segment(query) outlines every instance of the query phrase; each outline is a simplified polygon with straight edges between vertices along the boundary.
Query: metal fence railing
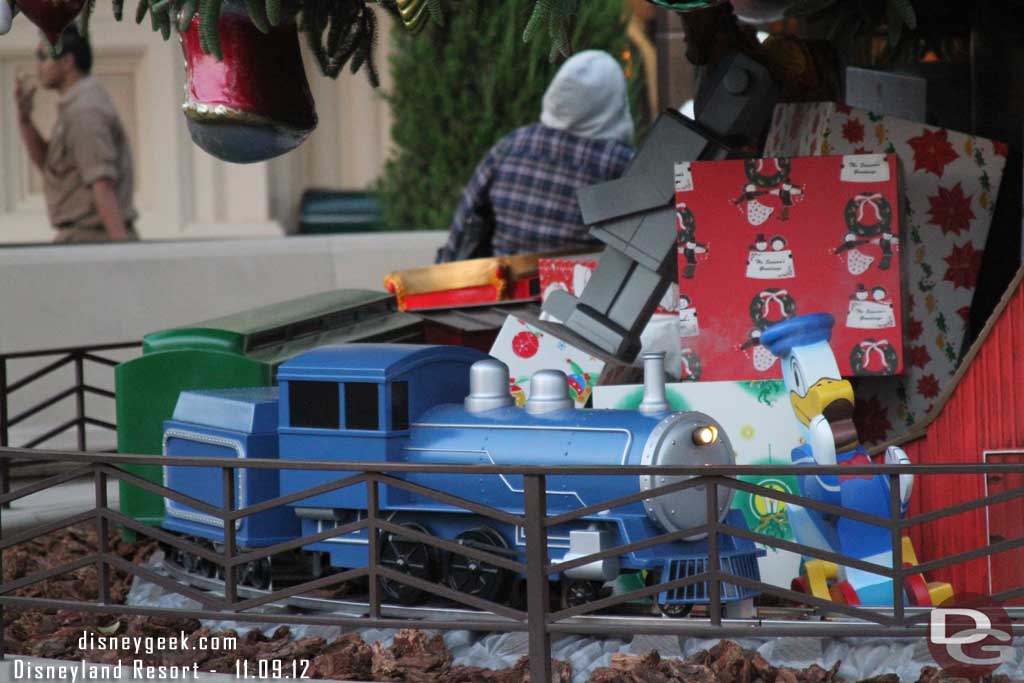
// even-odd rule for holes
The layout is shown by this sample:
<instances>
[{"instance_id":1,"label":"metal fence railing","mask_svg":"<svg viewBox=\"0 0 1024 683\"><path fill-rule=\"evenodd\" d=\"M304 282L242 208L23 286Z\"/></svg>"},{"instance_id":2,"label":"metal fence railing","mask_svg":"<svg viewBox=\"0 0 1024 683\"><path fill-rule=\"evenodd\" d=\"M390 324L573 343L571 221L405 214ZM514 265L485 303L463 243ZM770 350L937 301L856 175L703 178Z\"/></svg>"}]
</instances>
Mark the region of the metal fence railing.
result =
<instances>
[{"instance_id":1,"label":"metal fence railing","mask_svg":"<svg viewBox=\"0 0 1024 683\"><path fill-rule=\"evenodd\" d=\"M887 477L892 491L899 491L899 475L968 477L1021 471L1021 465L797 466L615 466L563 467L258 460L241 458L161 457L164 466L213 468L220 471L222 504L217 506L125 472L124 465L153 464L153 457L0 449L0 459L47 458L73 463L74 469L0 496L0 504L12 502L77 477L91 476L95 482L95 500L92 509L15 534L0 534L0 570L4 550L74 524L93 524L98 541L94 553L66 564L0 584L0 607L59 609L157 616L173 614L192 618L266 622L269 615L252 612L255 608L355 579L368 579L367 615L273 614L272 621L357 627L453 629L468 626L454 621L383 617L379 578L405 585L488 613L470 628L481 631L519 631L528 633L531 680L551 680L551 634L574 633L634 634L640 632L698 636L924 636L929 616L928 608L908 608L900 599L884 609L840 604L728 572L722 565L721 538L731 535L890 578L901 587L908 576L964 563L1024 546L1024 535L906 567L902 557L902 536L909 528L1024 497L1024 486L984 498L901 518L897 496L887 515L874 515L842 508L737 479L741 476L796 475L867 475ZM732 489L889 529L893 566L884 566L730 525L718 517L719 490ZM706 570L572 607L553 608L549 599L550 579L571 568L699 534L708 533ZM548 551L550 529L606 510L702 486L707 506L703 523L565 561L550 562ZM381 564L381 542L390 533L447 552L456 553L526 576L526 609L489 601ZM391 523L380 503L384 486L426 497L442 505L524 528L524 553L492 552ZM357 530L368 532L368 563L254 597L239 596L236 584L242 565ZM336 527L260 549L239 549L235 521L273 508L351 486L364 490L366 513ZM109 479L119 479L223 521L223 545L204 547L165 531L142 524L109 507L106 494ZM204 593L144 566L134 565L110 550L111 525L120 525L222 567L224 595ZM706 584L710 600L706 619L661 619L640 628L612 620L582 619L595 611L698 583ZM822 620L799 624L764 620L753 624L725 619L720 599L727 585L740 586L848 618L843 621ZM594 477L647 475L663 485L552 515L546 511L551 478L566 476ZM236 473L243 469L308 470L336 474L326 483L239 509L236 503ZM424 477L457 475L522 477L521 506L497 508L424 485ZM203 607L193 611L110 603L110 569L122 570L198 601ZM96 601L43 599L14 595L20 589L91 564L99 571L99 595ZM996 602L1024 596L1024 575L1019 585L990 597ZM1024 634L1024 624L1016 622L1014 632Z\"/></svg>"},{"instance_id":2,"label":"metal fence railing","mask_svg":"<svg viewBox=\"0 0 1024 683\"><path fill-rule=\"evenodd\" d=\"M78 451L89 451L88 426L116 433L116 424L95 416L99 411L88 409L87 396L114 401L113 368L120 362L101 354L108 352L139 348L142 342L117 343L0 354L0 447L35 448L73 430ZM49 420L39 433L33 433L20 443L12 443L12 429L27 426L29 421L50 408L61 415L56 426ZM0 462L0 493L5 494L9 491L10 470L5 460ZM86 379L87 368L110 373L109 381L93 383ZM28 395L34 390L38 392L52 391L44 398L32 398L15 402L15 398ZM16 368L23 372L14 379ZM101 387L101 383L112 388Z\"/></svg>"}]
</instances>

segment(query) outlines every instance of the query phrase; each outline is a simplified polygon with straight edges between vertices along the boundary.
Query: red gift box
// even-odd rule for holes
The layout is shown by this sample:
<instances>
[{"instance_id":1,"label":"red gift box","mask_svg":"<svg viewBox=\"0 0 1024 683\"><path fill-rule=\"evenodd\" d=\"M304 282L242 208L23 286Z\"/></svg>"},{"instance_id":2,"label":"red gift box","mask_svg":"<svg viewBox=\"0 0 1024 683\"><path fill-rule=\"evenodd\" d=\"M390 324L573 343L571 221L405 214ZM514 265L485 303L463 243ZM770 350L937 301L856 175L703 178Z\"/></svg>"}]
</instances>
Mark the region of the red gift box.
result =
<instances>
[{"instance_id":1,"label":"red gift box","mask_svg":"<svg viewBox=\"0 0 1024 683\"><path fill-rule=\"evenodd\" d=\"M760 334L772 324L803 313L828 312L836 319L831 343L843 375L890 375L902 372L902 318L899 243L901 216L898 158L894 155L854 155L827 157L779 158L680 163L676 166L679 296L684 378L707 380L749 380L778 378L780 371L774 356L760 344Z\"/></svg>"}]
</instances>

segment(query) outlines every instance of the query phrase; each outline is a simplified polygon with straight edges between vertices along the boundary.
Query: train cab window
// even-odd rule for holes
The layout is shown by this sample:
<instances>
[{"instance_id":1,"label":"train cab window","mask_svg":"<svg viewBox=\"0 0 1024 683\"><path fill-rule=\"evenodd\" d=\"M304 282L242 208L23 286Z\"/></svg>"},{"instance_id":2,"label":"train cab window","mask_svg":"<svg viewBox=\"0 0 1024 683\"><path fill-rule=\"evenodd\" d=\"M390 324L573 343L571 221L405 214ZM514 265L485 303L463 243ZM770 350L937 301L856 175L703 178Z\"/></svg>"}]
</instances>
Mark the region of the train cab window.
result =
<instances>
[{"instance_id":1,"label":"train cab window","mask_svg":"<svg viewBox=\"0 0 1024 683\"><path fill-rule=\"evenodd\" d=\"M375 383L347 382L345 386L345 428L351 430L380 430L378 398L378 389L379 385Z\"/></svg>"},{"instance_id":2,"label":"train cab window","mask_svg":"<svg viewBox=\"0 0 1024 683\"><path fill-rule=\"evenodd\" d=\"M292 427L301 427L327 429L338 429L340 412L339 387L336 382L308 381L291 381L288 386L290 423Z\"/></svg>"},{"instance_id":3,"label":"train cab window","mask_svg":"<svg viewBox=\"0 0 1024 683\"><path fill-rule=\"evenodd\" d=\"M391 383L391 429L395 431L407 430L409 427L409 397L408 382L404 381Z\"/></svg>"}]
</instances>

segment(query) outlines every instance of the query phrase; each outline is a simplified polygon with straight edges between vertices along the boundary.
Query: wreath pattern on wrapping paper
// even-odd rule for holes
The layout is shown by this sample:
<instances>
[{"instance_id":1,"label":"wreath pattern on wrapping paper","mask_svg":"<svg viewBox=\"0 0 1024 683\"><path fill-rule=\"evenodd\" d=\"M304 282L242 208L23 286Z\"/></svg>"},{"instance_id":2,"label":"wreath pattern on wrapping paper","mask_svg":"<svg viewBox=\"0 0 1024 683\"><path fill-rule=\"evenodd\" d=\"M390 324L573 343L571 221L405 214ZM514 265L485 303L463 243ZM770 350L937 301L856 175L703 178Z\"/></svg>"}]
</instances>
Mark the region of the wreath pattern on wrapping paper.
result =
<instances>
[{"instance_id":1,"label":"wreath pattern on wrapping paper","mask_svg":"<svg viewBox=\"0 0 1024 683\"><path fill-rule=\"evenodd\" d=\"M892 208L888 200L880 194L859 194L847 201L844 211L844 220L847 228L847 232L858 237L871 237L891 232L892 218ZM860 221L859 215L863 210L865 204L871 204L876 208L879 220L877 224L866 225Z\"/></svg>"},{"instance_id":2,"label":"wreath pattern on wrapping paper","mask_svg":"<svg viewBox=\"0 0 1024 683\"><path fill-rule=\"evenodd\" d=\"M680 277L689 279L694 277L695 271L698 264L698 254L707 254L709 244L696 241L696 220L691 210L684 203L678 203L676 213L677 234L676 243L677 252L683 255L686 261L686 266L681 268Z\"/></svg>"},{"instance_id":3,"label":"wreath pattern on wrapping paper","mask_svg":"<svg viewBox=\"0 0 1024 683\"><path fill-rule=\"evenodd\" d=\"M895 371L898 364L898 356L895 348L886 340L876 340L872 338L868 338L857 344L852 348L850 355L850 362L853 373L857 375L876 375L881 376L892 375ZM878 370L870 370L865 367L870 364L870 356L874 353L882 354L883 368Z\"/></svg>"},{"instance_id":4,"label":"wreath pattern on wrapping paper","mask_svg":"<svg viewBox=\"0 0 1024 683\"><path fill-rule=\"evenodd\" d=\"M692 211L686 206L681 204L677 206L676 216L677 222L677 232L678 236L677 243L683 243L689 240L694 235L696 227L696 221Z\"/></svg>"},{"instance_id":5,"label":"wreath pattern on wrapping paper","mask_svg":"<svg viewBox=\"0 0 1024 683\"><path fill-rule=\"evenodd\" d=\"M752 298L749 309L751 320L756 328L763 331L773 324L794 317L797 312L797 302L785 289L777 288L770 288L761 291ZM782 316L779 320L769 320L765 309L771 306L771 300L780 303Z\"/></svg>"},{"instance_id":6,"label":"wreath pattern on wrapping paper","mask_svg":"<svg viewBox=\"0 0 1024 683\"><path fill-rule=\"evenodd\" d=\"M744 164L745 174L748 180L757 187L764 188L774 187L786 181L789 177L791 163L788 158L776 158L775 160L778 169L776 173L769 175L762 174L758 168L759 163L763 163L765 159L745 159Z\"/></svg>"},{"instance_id":7,"label":"wreath pattern on wrapping paper","mask_svg":"<svg viewBox=\"0 0 1024 683\"><path fill-rule=\"evenodd\" d=\"M702 367L700 359L696 352L692 349L688 348L684 348L681 352L681 360L682 380L687 381L699 381L702 374Z\"/></svg>"}]
</instances>

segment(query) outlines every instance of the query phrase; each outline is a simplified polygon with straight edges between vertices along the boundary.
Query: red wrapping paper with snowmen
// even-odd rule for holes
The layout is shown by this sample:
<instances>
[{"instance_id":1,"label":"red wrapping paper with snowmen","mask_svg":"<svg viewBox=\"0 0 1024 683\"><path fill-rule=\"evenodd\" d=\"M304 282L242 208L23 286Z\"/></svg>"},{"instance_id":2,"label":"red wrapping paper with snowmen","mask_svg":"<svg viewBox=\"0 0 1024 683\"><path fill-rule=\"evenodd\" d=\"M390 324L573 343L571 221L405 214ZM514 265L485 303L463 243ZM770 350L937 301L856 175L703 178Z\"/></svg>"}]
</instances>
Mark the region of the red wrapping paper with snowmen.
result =
<instances>
[{"instance_id":1,"label":"red wrapping paper with snowmen","mask_svg":"<svg viewBox=\"0 0 1024 683\"><path fill-rule=\"evenodd\" d=\"M837 320L831 343L843 375L893 375L903 371L900 241L901 211L898 158L894 155L873 154L825 157L773 158L676 164L677 236L682 377L694 380L748 380L776 378L780 372L777 359L760 344L760 334L772 324L805 313L828 312Z\"/></svg>"}]
</instances>

